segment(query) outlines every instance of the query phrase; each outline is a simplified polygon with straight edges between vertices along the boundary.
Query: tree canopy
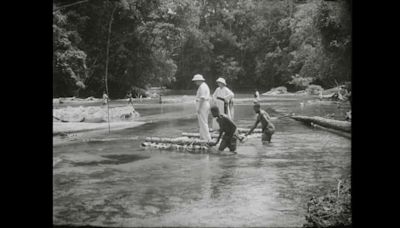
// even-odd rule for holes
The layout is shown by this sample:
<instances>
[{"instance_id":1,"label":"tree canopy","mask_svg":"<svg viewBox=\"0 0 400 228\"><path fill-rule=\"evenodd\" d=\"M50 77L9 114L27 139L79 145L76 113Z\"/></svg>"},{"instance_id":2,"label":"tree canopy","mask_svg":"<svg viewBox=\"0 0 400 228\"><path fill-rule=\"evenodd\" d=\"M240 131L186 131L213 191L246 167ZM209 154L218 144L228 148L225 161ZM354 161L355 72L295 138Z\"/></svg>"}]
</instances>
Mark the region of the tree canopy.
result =
<instances>
[{"instance_id":1,"label":"tree canopy","mask_svg":"<svg viewBox=\"0 0 400 228\"><path fill-rule=\"evenodd\" d=\"M105 73L107 39L110 34L108 73L108 84L110 98L122 98L132 87L164 86L174 89L188 89L195 88L190 79L197 73L203 74L209 83L220 77L224 77L232 89L261 89L266 90L278 86L286 86L291 90L299 89L310 83L328 87L351 79L351 1L341 0L332 1L312 0L118 0L88 0L78 4L78 0L54 0L53 23L53 96L100 96L105 89L104 77ZM111 33L107 30L112 16ZM216 87L211 82L210 87Z\"/></svg>"}]
</instances>

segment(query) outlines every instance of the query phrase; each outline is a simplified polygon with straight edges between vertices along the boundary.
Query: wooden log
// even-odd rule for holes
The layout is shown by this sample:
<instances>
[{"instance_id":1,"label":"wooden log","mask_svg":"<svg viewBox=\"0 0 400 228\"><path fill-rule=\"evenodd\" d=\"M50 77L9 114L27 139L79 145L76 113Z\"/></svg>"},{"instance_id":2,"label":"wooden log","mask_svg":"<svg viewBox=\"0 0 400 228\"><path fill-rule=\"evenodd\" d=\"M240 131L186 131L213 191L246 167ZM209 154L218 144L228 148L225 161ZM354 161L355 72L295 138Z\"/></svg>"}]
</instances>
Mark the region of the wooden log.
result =
<instances>
[{"instance_id":1,"label":"wooden log","mask_svg":"<svg viewBox=\"0 0 400 228\"><path fill-rule=\"evenodd\" d=\"M187 145L182 145L171 143L163 143L147 142L143 142L141 145L144 147L149 148L153 148L167 150L171 150L182 151L192 153L207 153L211 151L210 147L202 145L191 145L193 144Z\"/></svg>"},{"instance_id":2,"label":"wooden log","mask_svg":"<svg viewBox=\"0 0 400 228\"><path fill-rule=\"evenodd\" d=\"M194 133L182 132L182 136L183 136L191 138L199 138L200 136L200 134L198 133ZM219 135L217 134L210 134L211 138L218 138Z\"/></svg>"},{"instance_id":3,"label":"wooden log","mask_svg":"<svg viewBox=\"0 0 400 228\"><path fill-rule=\"evenodd\" d=\"M192 133L184 132L183 131L182 136L192 138L200 138L200 134L198 133ZM218 138L219 134L210 134L211 136L211 138ZM252 135L255 135L257 137L261 137L261 130L260 133L254 133L253 131ZM246 132L247 134L247 131Z\"/></svg>"},{"instance_id":4,"label":"wooden log","mask_svg":"<svg viewBox=\"0 0 400 228\"><path fill-rule=\"evenodd\" d=\"M312 126L317 129L328 131L335 134L339 135L346 138L351 139L351 134L347 132L336 130L335 129L327 128L321 126L317 124L311 123L311 127Z\"/></svg>"},{"instance_id":5,"label":"wooden log","mask_svg":"<svg viewBox=\"0 0 400 228\"><path fill-rule=\"evenodd\" d=\"M316 124L323 127L342 131L347 132L351 132L351 122L345 121L334 120L315 116L309 117L311 116L300 116L294 115L289 117L293 119L311 125L311 123Z\"/></svg>"},{"instance_id":6,"label":"wooden log","mask_svg":"<svg viewBox=\"0 0 400 228\"><path fill-rule=\"evenodd\" d=\"M251 129L249 128L237 128L238 132L241 133L246 133ZM254 129L252 133L262 133L262 129L261 128L258 128ZM217 134L219 134L218 131L219 130L211 130L209 131Z\"/></svg>"},{"instance_id":7,"label":"wooden log","mask_svg":"<svg viewBox=\"0 0 400 228\"><path fill-rule=\"evenodd\" d=\"M172 144L183 145L190 145L188 144L195 145L206 145L208 141L206 140L196 139L192 139L186 138L188 139L171 138L167 138L151 137L146 137L145 140L145 142L162 143Z\"/></svg>"}]
</instances>

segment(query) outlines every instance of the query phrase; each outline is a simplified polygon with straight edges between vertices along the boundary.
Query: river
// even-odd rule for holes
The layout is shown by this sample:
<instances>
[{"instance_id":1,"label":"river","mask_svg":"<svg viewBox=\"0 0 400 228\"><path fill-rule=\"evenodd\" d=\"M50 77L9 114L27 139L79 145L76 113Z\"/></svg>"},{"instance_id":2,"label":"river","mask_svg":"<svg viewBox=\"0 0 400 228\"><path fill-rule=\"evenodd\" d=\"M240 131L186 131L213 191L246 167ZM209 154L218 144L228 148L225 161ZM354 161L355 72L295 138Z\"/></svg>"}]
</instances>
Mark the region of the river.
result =
<instances>
[{"instance_id":1,"label":"river","mask_svg":"<svg viewBox=\"0 0 400 228\"><path fill-rule=\"evenodd\" d=\"M277 130L270 145L262 145L259 138L251 138L244 143L238 143L238 154L226 156L210 154L194 154L139 147L145 136L178 137L183 132L197 132L197 120L194 114L194 104L190 102L161 104L138 104L135 108L147 123L138 127L89 135L98 139L111 139L92 142L79 141L53 146L53 160L57 161L53 168L53 224L131 227L156 226L186 226L209 227L223 226L301 227L305 221L306 203L313 194L322 192L337 184L337 179L349 173L351 168L351 140L328 132L311 128L288 118L273 118ZM343 118L345 109L332 102L321 102L312 97L304 97L277 96L263 98L262 107L274 117L278 117L288 113L322 116L333 113L339 119ZM240 127L250 127L256 118L252 109L251 94L241 94L235 106L235 122ZM164 99L177 98L182 95L166 95ZM113 104L122 105L122 101ZM190 100L191 95L184 98Z\"/></svg>"}]
</instances>

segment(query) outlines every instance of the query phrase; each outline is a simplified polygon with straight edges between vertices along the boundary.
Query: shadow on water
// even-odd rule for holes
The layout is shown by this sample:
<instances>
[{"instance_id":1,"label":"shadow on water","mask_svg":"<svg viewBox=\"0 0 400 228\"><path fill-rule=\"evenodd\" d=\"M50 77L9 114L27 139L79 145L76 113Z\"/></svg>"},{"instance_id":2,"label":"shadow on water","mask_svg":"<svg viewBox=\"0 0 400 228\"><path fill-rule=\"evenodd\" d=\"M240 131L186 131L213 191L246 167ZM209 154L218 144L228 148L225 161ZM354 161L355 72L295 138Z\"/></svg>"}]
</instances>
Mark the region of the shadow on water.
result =
<instances>
[{"instance_id":1,"label":"shadow on water","mask_svg":"<svg viewBox=\"0 0 400 228\"><path fill-rule=\"evenodd\" d=\"M190 116L194 112L192 104L181 104L180 109L173 105L165 105L162 111L160 105L149 106L148 114L159 119L134 128L111 132L111 134L97 137L125 138L139 136L130 140L101 141L92 143L84 142L69 145L53 147L53 158L61 161L53 168L53 209L55 225L71 224L81 225L131 227L136 226L264 226L274 227L303 226L306 203L313 193L323 188L336 185L338 177L350 171L351 158L350 154L351 146L348 139L323 131L313 129L288 118L275 119L276 130L270 145L262 145L259 138L251 138L243 144L238 143L238 154L233 156L221 156L209 154L192 154L156 149L141 149L140 144L146 136L177 137L183 132L197 132L197 122L196 116ZM334 105L321 105L310 103L301 109L298 101L276 100L270 103L265 103L261 105L274 117L293 112L319 115L333 112L340 113ZM241 104L235 107L235 121L239 127L249 127L254 123L255 117L251 104L245 105ZM165 120L160 113L168 114Z\"/></svg>"},{"instance_id":2,"label":"shadow on water","mask_svg":"<svg viewBox=\"0 0 400 228\"><path fill-rule=\"evenodd\" d=\"M121 164L128 163L139 160L143 159L147 159L151 157L149 156L144 156L132 154L122 154L120 155L105 155L101 156L109 159L100 161L80 162L74 162L74 165L77 166L87 166L100 165L100 164L104 165L108 165L108 164L112 165L116 165Z\"/></svg>"}]
</instances>

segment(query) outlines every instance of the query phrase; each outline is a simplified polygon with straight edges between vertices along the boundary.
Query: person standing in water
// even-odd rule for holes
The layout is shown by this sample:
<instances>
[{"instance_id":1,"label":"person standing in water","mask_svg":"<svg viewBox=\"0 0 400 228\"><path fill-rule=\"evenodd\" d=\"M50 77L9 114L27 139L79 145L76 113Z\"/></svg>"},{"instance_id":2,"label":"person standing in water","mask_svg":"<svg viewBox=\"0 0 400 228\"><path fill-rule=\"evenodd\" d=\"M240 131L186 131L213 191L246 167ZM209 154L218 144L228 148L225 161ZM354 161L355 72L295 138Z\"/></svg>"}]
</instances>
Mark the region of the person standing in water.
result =
<instances>
[{"instance_id":1,"label":"person standing in water","mask_svg":"<svg viewBox=\"0 0 400 228\"><path fill-rule=\"evenodd\" d=\"M218 85L213 95L213 104L219 109L219 113L222 113L226 115L229 119L233 120L234 114L233 103L234 93L226 86L226 82L224 78L218 78L216 81ZM217 119L213 119L212 126L213 130L218 130L219 126L217 122Z\"/></svg>"},{"instance_id":2,"label":"person standing in water","mask_svg":"<svg viewBox=\"0 0 400 228\"><path fill-rule=\"evenodd\" d=\"M213 146L217 145L221 138L222 136L222 140L218 149L220 153L223 152L224 149L228 147L231 153L236 153L237 145L237 139L240 138L238 135L237 127L236 126L233 122L228 116L224 114L220 114L220 109L216 106L212 106L211 109L212 116L214 117L219 125L219 134L218 139L214 142L209 142L208 144L209 146Z\"/></svg>"},{"instance_id":3,"label":"person standing in water","mask_svg":"<svg viewBox=\"0 0 400 228\"><path fill-rule=\"evenodd\" d=\"M254 95L256 101L259 101L260 95L258 90L256 88Z\"/></svg>"},{"instance_id":4,"label":"person standing in water","mask_svg":"<svg viewBox=\"0 0 400 228\"><path fill-rule=\"evenodd\" d=\"M103 105L106 105L108 102L109 98L105 90L103 93Z\"/></svg>"},{"instance_id":5,"label":"person standing in water","mask_svg":"<svg viewBox=\"0 0 400 228\"><path fill-rule=\"evenodd\" d=\"M194 76L192 80L198 87L198 89L196 95L196 107L197 115L199 126L200 139L201 139L209 141L211 140L210 132L209 134L208 118L210 107L210 102L209 104L210 96L210 90L208 86L205 82L205 80L202 75L198 74L194 75Z\"/></svg>"},{"instance_id":6,"label":"person standing in water","mask_svg":"<svg viewBox=\"0 0 400 228\"><path fill-rule=\"evenodd\" d=\"M273 123L272 124L271 119L269 115L266 111L262 110L260 105L259 103L255 103L253 107L254 110L256 114L258 114L256 121L254 125L249 131L249 132L245 134L245 137L252 133L259 123L261 122L262 128L262 143L264 144L265 142L270 143L271 141L272 135L273 135L275 131L275 127Z\"/></svg>"},{"instance_id":7,"label":"person standing in water","mask_svg":"<svg viewBox=\"0 0 400 228\"><path fill-rule=\"evenodd\" d=\"M128 103L128 104L132 104L133 106L133 102L132 93L130 91L127 93Z\"/></svg>"}]
</instances>

